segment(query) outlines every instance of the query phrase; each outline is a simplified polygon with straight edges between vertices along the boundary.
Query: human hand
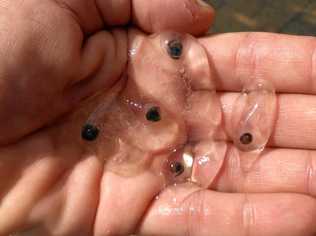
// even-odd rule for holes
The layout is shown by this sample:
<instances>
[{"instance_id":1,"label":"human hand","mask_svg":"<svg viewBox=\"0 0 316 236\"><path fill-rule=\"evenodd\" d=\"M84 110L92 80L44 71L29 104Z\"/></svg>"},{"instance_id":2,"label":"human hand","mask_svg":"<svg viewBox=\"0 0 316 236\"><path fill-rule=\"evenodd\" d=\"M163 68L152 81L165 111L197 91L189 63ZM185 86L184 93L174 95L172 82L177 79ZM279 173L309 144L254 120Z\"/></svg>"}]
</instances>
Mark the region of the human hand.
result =
<instances>
[{"instance_id":1,"label":"human hand","mask_svg":"<svg viewBox=\"0 0 316 236\"><path fill-rule=\"evenodd\" d=\"M5 0L0 2L0 18L1 26L0 49L1 53L0 86L0 132L4 134L0 136L0 144L7 144L17 140L52 122L57 118L71 110L73 106L100 90L107 90L117 81L126 66L128 36L123 26L134 24L144 31L150 33L167 29L185 32L197 35L206 32L213 19L213 10L205 5L199 6L195 0L187 0L165 1L162 5L160 1L145 2L141 0L129 1L131 0L83 1L61 0L40 2L36 0L23 1L17 0ZM166 14L173 10L174 14Z\"/></svg>"},{"instance_id":2,"label":"human hand","mask_svg":"<svg viewBox=\"0 0 316 236\"><path fill-rule=\"evenodd\" d=\"M303 160L313 160L309 157L301 158L301 151L275 150L261 157L258 169L247 176L238 175L238 166L228 154L223 168L216 181L212 186L213 190L236 192L236 194L217 193L207 190L198 191L197 187L191 186L179 187L170 193L169 189L163 190L158 200L152 202L152 198L162 190L162 184L156 176L148 172L132 178L125 178L104 170L97 157L93 156L85 157L83 145L75 138L87 112L94 106L93 102L88 104L83 103L80 112L66 117L22 140L17 144L3 147L1 151L1 191L4 198L0 212L3 230L13 229L17 230L30 227L35 235L91 235L91 231L98 235L123 235L137 231L143 235L182 235L188 232L194 235L240 235L248 233L258 235L312 235L313 229L312 221L315 217L315 200L310 197L293 194L242 194L246 192L283 192L304 193L313 197L311 191L304 190L306 178L311 177L310 187L314 185L312 181L313 171L306 171ZM234 68L231 63L237 43L243 39L243 35L224 35L201 40L210 53L218 81L218 87L226 91L236 91L240 88L236 75L230 74L227 68ZM289 129L278 125L301 124L302 120L312 127L313 114L299 106L301 113L305 115L299 121L285 109L283 115L289 122L281 122L279 117L274 135L271 142L271 147L311 148L312 136L306 135L304 143L296 144L297 140L286 139ZM293 61L288 58L289 46L285 46L281 52L282 58L274 55L274 69L286 62L286 68L301 69L308 60L306 55L312 52L307 43L308 39L287 39L295 45L290 47L300 47ZM225 120L229 115L229 108L234 95L227 93L222 96ZM276 83L277 91L302 92L304 85L293 84L284 90ZM283 73L275 71L268 67L266 77L276 82ZM299 71L289 72L288 80L296 83L300 75ZM228 173L234 173L233 178L241 177L235 189ZM244 56L245 68L250 60L241 50L240 56ZM290 160L282 162L284 156L279 153L284 151ZM272 43L262 42L262 48L269 48ZM291 63L301 65L297 67L291 67ZM301 73L306 79L305 68ZM289 123L292 116L296 123ZM248 222L252 223L250 228L246 228ZM261 55L254 53L250 50L250 55ZM175 197L178 202L171 202ZM288 107L289 112L295 108ZM297 177L301 173L301 178Z\"/></svg>"},{"instance_id":3,"label":"human hand","mask_svg":"<svg viewBox=\"0 0 316 236\"><path fill-rule=\"evenodd\" d=\"M74 118L70 125L65 115L75 113L79 106L86 107L84 100L101 91L105 95L121 77L127 64L128 30L125 25L132 24L149 33L167 29L186 32L198 35L205 32L209 27L213 18L213 10L209 7L191 0L151 1L134 0L80 1L38 1L34 0L24 1L0 1L0 25L1 29L0 46L1 55L0 84L0 141L1 145L0 158L0 235L7 235L14 232L31 230L35 235L110 235L125 234L134 231L144 211L142 207L124 219L114 214L121 208L110 205L114 211L101 204L115 200L116 193L109 195L100 194L105 177L115 189L120 186L114 183L121 180L109 180L104 176L102 164L95 158L82 158L81 148L76 137L80 137L74 125L80 123L85 115ZM120 203L128 202L133 194L132 188L130 194L120 196ZM137 183L133 185L137 190Z\"/></svg>"},{"instance_id":4,"label":"human hand","mask_svg":"<svg viewBox=\"0 0 316 236\"><path fill-rule=\"evenodd\" d=\"M235 99L242 88L241 78L261 78L271 81L275 86L277 92L278 108L275 127L269 142L268 147L250 169L244 172L242 156L236 155L236 148L229 143L223 165L215 180L211 185L209 190L200 190L194 187L177 187L172 192L165 190L151 207L143 221L140 231L149 235L158 235L159 230L162 235L257 235L267 235L271 236L287 235L296 236L315 235L316 209L316 174L315 170L316 162L315 122L316 118L315 79L316 56L315 49L316 42L314 37L291 36L267 33L229 33L200 39L209 54L211 64L214 69L214 75L222 106L225 130L231 134L229 125L233 116L232 111ZM171 200L177 199L176 204Z\"/></svg>"},{"instance_id":5,"label":"human hand","mask_svg":"<svg viewBox=\"0 0 316 236\"><path fill-rule=\"evenodd\" d=\"M235 104L235 100L243 86L241 78L264 79L272 82L276 88L278 105L275 126L267 148L249 170L245 171L245 158L228 140L226 154L219 173L208 173L209 176L217 176L208 189L202 189L194 185L179 185L164 189L150 206L140 226L139 232L143 235L263 235L291 235L296 236L315 235L316 207L315 147L314 128L316 101L314 97L315 89L312 82L315 78L315 38L273 34L267 33L233 33L213 36L200 39L200 43L206 48L209 58L221 103L223 114L223 125L229 137L233 136L230 124L233 116L232 111ZM210 101L201 100L206 108ZM210 162L214 165L221 159Z\"/></svg>"},{"instance_id":6,"label":"human hand","mask_svg":"<svg viewBox=\"0 0 316 236\"><path fill-rule=\"evenodd\" d=\"M233 116L232 111L235 104L235 100L243 86L240 78L260 78L272 81L277 91L278 108L275 127L266 150L262 152L259 158L249 170L245 171L243 158L232 144L228 141L225 159L222 167L208 190L204 190L192 185L177 186L165 189L151 206L143 220L140 229L141 233L147 235L257 235L267 235L272 236L287 235L296 236L315 235L316 209L316 182L315 166L316 160L315 125L316 113L315 87L312 82L316 79L315 68L316 62L314 37L291 36L267 33L229 33L200 39L200 43L205 46L209 56L211 65L214 70L214 77L222 106L224 128L227 132L228 136L232 136L230 124Z\"/></svg>"}]
</instances>

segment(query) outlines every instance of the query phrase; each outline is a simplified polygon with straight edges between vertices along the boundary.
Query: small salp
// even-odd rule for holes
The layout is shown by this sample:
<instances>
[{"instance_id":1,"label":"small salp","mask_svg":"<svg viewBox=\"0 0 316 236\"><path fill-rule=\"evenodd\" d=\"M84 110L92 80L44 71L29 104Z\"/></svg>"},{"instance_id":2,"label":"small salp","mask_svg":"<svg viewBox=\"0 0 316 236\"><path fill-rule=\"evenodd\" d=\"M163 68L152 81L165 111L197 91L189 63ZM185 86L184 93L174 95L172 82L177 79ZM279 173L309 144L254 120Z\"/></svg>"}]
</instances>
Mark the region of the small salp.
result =
<instances>
[{"instance_id":1,"label":"small salp","mask_svg":"<svg viewBox=\"0 0 316 236\"><path fill-rule=\"evenodd\" d=\"M88 140L89 145L93 145L92 149L96 152L96 155L104 161L106 167L110 170L125 176L134 175L144 170L150 166L151 162L155 155L160 155L171 150L180 142L185 139L185 133L178 122L165 110L157 103L146 101L139 101L128 99L122 94L107 105L101 104L90 117L87 121L84 127L89 126L98 132L97 138L92 142Z\"/></svg>"},{"instance_id":2,"label":"small salp","mask_svg":"<svg viewBox=\"0 0 316 236\"><path fill-rule=\"evenodd\" d=\"M263 149L268 142L274 127L275 119L275 115L277 107L275 90L273 86L269 81L261 80L255 80L247 84L246 84L240 96L236 99L232 115L233 133L233 139L236 146L242 151L259 151Z\"/></svg>"},{"instance_id":3,"label":"small salp","mask_svg":"<svg viewBox=\"0 0 316 236\"><path fill-rule=\"evenodd\" d=\"M267 145L269 141L276 122L277 103L277 99L274 87L271 82L264 80L253 80L246 83L242 92L235 101L232 116L233 137L234 144L239 153L241 168L244 173L251 171L255 166Z\"/></svg>"}]
</instances>

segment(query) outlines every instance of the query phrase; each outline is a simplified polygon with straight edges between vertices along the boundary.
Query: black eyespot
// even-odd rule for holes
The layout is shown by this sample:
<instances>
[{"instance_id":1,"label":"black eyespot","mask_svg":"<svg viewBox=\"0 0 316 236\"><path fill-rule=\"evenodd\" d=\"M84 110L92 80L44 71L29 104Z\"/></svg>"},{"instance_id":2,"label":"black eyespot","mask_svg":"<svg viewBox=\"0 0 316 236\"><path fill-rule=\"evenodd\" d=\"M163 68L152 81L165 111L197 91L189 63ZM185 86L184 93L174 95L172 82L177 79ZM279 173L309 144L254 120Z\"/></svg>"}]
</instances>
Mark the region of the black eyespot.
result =
<instances>
[{"instance_id":1,"label":"black eyespot","mask_svg":"<svg viewBox=\"0 0 316 236\"><path fill-rule=\"evenodd\" d=\"M183 167L182 163L178 162L172 162L170 165L170 171L176 175L174 176L177 176L181 175L184 171L184 165Z\"/></svg>"},{"instance_id":2,"label":"black eyespot","mask_svg":"<svg viewBox=\"0 0 316 236\"><path fill-rule=\"evenodd\" d=\"M241 135L240 140L241 143L245 145L249 145L251 142L252 144L253 138L252 134L248 133L243 133L245 134Z\"/></svg>"},{"instance_id":3,"label":"black eyespot","mask_svg":"<svg viewBox=\"0 0 316 236\"><path fill-rule=\"evenodd\" d=\"M153 122L157 122L161 120L160 109L159 107L154 107L150 108L146 114L146 119L149 121Z\"/></svg>"},{"instance_id":4,"label":"black eyespot","mask_svg":"<svg viewBox=\"0 0 316 236\"><path fill-rule=\"evenodd\" d=\"M173 41L169 41L167 45L168 46L167 50L169 55L170 55L171 58L176 59L174 60L180 59L181 55L182 55L183 47L182 43L178 40L171 40Z\"/></svg>"},{"instance_id":5,"label":"black eyespot","mask_svg":"<svg viewBox=\"0 0 316 236\"><path fill-rule=\"evenodd\" d=\"M87 141L93 141L97 138L99 133L99 129L96 127L90 124L85 124L82 129L81 136L83 137L81 138Z\"/></svg>"}]
</instances>

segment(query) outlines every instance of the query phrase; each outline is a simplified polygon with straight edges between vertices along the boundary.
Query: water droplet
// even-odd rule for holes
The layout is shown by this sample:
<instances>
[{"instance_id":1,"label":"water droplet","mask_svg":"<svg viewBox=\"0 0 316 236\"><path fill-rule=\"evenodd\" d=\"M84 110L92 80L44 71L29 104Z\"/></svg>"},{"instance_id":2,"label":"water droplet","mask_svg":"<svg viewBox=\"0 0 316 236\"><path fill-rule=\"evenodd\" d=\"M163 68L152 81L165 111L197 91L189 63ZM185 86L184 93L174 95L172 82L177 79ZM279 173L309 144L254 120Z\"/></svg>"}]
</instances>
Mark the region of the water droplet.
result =
<instances>
[{"instance_id":1,"label":"water droplet","mask_svg":"<svg viewBox=\"0 0 316 236\"><path fill-rule=\"evenodd\" d=\"M203 166L205 166L209 161L210 163L210 159L209 156L205 155L201 156L198 160L198 165Z\"/></svg>"},{"instance_id":2,"label":"water droplet","mask_svg":"<svg viewBox=\"0 0 316 236\"><path fill-rule=\"evenodd\" d=\"M128 56L131 57L135 56L137 52L137 49L135 48L133 48L128 51Z\"/></svg>"}]
</instances>

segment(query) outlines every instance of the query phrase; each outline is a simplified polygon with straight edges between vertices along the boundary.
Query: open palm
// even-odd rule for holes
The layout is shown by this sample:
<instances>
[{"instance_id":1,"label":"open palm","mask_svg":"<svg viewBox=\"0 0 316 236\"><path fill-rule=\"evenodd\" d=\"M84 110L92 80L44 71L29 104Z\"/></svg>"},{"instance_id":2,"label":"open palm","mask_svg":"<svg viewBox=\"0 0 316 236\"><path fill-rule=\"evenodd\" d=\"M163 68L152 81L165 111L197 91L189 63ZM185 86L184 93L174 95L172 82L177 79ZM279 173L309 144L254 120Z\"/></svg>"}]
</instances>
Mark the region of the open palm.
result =
<instances>
[{"instance_id":1,"label":"open palm","mask_svg":"<svg viewBox=\"0 0 316 236\"><path fill-rule=\"evenodd\" d=\"M165 189L162 179L149 170L130 177L124 177L106 169L98 156L89 153L89 146L80 137L81 127L99 102L115 95L126 68L128 47L139 37L146 38L143 34L117 27L131 22L147 33L170 29L198 35L206 31L214 15L210 8L197 6L194 1L183 0L157 1L128 0L88 1L1 1L0 76L0 132L0 235L6 235L16 232L32 233L36 235L125 235L136 233L144 235L315 235L316 205L316 160L314 135L316 112L313 81L316 77L315 38L310 38L254 33L228 34L199 39L209 53L217 88L224 92L219 94L224 114L224 124L228 124L234 99L241 88L239 77L262 77L272 81L279 93L277 123L267 151L263 153L259 161L250 172L244 175L239 157L234 154L234 147L228 144L223 166L209 190L198 191L198 187L189 184ZM103 143L98 143L98 148L102 148ZM153 200L158 193L160 198Z\"/></svg>"}]
</instances>

